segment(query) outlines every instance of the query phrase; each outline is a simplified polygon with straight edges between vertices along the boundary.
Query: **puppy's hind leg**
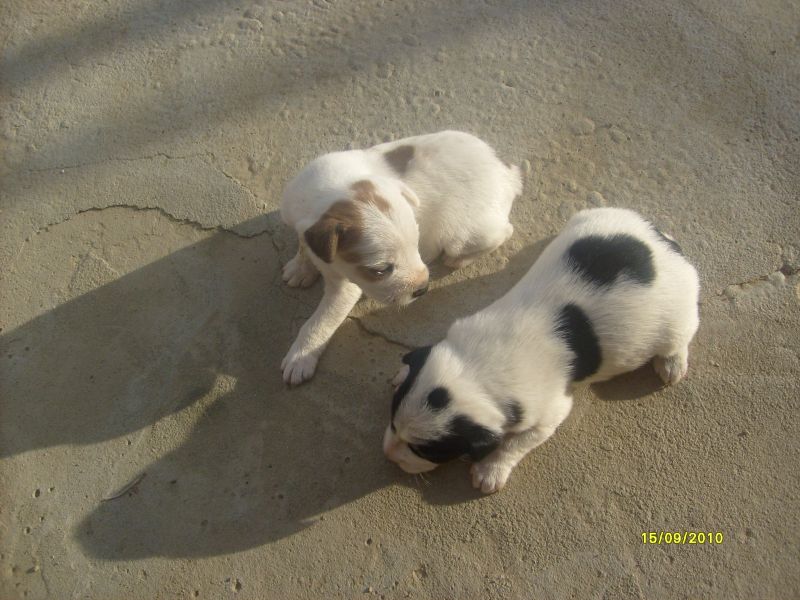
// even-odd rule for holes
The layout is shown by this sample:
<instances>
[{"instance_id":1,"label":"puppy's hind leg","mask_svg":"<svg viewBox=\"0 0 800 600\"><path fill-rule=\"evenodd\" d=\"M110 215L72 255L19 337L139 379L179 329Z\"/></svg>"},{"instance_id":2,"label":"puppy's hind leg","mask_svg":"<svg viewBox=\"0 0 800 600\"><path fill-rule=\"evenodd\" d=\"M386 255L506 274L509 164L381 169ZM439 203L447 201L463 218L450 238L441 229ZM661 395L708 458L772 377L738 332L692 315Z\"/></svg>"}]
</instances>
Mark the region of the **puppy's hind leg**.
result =
<instances>
[{"instance_id":1,"label":"puppy's hind leg","mask_svg":"<svg viewBox=\"0 0 800 600\"><path fill-rule=\"evenodd\" d=\"M479 237L459 247L453 247L445 248L444 255L442 261L446 266L455 269L463 268L482 256L495 250L507 241L513 234L513 227L509 222L490 233Z\"/></svg>"},{"instance_id":2,"label":"puppy's hind leg","mask_svg":"<svg viewBox=\"0 0 800 600\"><path fill-rule=\"evenodd\" d=\"M688 346L685 346L673 354L665 356L654 356L653 363L654 368L662 380L667 385L675 385L688 373Z\"/></svg>"},{"instance_id":3,"label":"puppy's hind leg","mask_svg":"<svg viewBox=\"0 0 800 600\"><path fill-rule=\"evenodd\" d=\"M283 279L289 287L308 287L314 283L318 277L320 273L308 257L307 257L303 242L301 240L296 255L283 266Z\"/></svg>"},{"instance_id":4,"label":"puppy's hind leg","mask_svg":"<svg viewBox=\"0 0 800 600\"><path fill-rule=\"evenodd\" d=\"M687 375L688 369L689 344L697 330L699 323L696 300L692 299L684 309L678 313L679 318L675 318L676 324L669 331L671 332L661 351L653 359L653 367L666 385L674 385Z\"/></svg>"}]
</instances>

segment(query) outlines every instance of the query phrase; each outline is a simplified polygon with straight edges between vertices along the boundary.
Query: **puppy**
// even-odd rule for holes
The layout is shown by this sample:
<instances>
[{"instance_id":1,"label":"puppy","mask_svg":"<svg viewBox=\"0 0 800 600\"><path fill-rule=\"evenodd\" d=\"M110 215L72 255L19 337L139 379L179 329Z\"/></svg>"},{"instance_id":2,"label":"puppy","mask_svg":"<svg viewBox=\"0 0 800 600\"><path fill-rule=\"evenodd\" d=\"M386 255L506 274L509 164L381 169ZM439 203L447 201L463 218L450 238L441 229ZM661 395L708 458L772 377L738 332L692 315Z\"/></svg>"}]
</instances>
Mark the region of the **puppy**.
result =
<instances>
[{"instance_id":1,"label":"puppy","mask_svg":"<svg viewBox=\"0 0 800 600\"><path fill-rule=\"evenodd\" d=\"M312 161L285 187L281 209L283 221L296 230L299 240L298 254L283 267L283 280L291 287L311 285L321 273L324 279L324 294L320 305L302 328L281 365L285 383L298 384L313 376L320 353L363 293L382 302L405 305L428 291L428 263L442 254L445 265L459 269L503 244L514 233L508 217L513 200L522 191L518 168L505 166L486 143L468 134L451 130L382 144L371 148L326 154Z\"/></svg>"},{"instance_id":2,"label":"puppy","mask_svg":"<svg viewBox=\"0 0 800 600\"><path fill-rule=\"evenodd\" d=\"M666 384L676 384L688 371L688 346L698 327L698 275L682 255L680 247L631 210L601 208L578 212L520 281L507 294L477 314L454 322L443 342L408 353L395 381L390 424L384 436L384 453L409 474L430 471L439 464L466 455L472 460L472 484L487 494L502 489L515 465L530 451L548 439L571 411L570 384L605 380L652 360L656 370Z\"/></svg>"}]
</instances>

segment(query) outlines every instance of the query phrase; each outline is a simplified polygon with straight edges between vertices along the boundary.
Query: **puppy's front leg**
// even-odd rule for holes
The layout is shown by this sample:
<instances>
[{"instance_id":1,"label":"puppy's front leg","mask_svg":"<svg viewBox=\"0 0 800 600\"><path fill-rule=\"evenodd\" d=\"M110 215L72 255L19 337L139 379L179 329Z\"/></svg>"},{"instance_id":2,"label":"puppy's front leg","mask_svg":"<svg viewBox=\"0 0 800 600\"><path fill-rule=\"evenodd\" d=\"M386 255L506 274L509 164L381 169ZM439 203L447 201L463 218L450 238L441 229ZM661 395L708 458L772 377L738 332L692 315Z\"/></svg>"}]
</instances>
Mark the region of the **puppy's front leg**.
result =
<instances>
[{"instance_id":1,"label":"puppy's front leg","mask_svg":"<svg viewBox=\"0 0 800 600\"><path fill-rule=\"evenodd\" d=\"M512 434L505 438L498 448L483 460L473 464L471 470L473 487L478 488L485 494L493 493L503 488L513 469L525 455L548 439L556 431L556 426L536 426L517 434Z\"/></svg>"},{"instance_id":2,"label":"puppy's front leg","mask_svg":"<svg viewBox=\"0 0 800 600\"><path fill-rule=\"evenodd\" d=\"M481 461L473 464L471 469L473 486L488 494L498 491L505 485L512 470L529 452L547 440L570 413L572 406L572 397L568 394L562 394L548 402L548 406L543 418L535 425L529 429L520 432L507 435L498 448Z\"/></svg>"},{"instance_id":3,"label":"puppy's front leg","mask_svg":"<svg viewBox=\"0 0 800 600\"><path fill-rule=\"evenodd\" d=\"M361 289L355 284L343 278L334 279L326 277L323 297L318 307L301 329L296 339L281 364L284 382L296 385L311 378L314 373L318 359L335 331L342 323L361 296Z\"/></svg>"}]
</instances>

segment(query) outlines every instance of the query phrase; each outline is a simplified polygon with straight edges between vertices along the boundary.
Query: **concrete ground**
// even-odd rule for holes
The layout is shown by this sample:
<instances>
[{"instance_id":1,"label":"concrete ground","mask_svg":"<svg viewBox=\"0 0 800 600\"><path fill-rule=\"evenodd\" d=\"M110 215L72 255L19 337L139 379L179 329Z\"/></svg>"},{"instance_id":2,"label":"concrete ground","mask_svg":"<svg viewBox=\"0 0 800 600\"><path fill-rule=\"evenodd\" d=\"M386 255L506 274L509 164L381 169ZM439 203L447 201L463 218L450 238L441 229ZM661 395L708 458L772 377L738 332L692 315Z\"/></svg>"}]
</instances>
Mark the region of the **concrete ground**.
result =
<instances>
[{"instance_id":1,"label":"concrete ground","mask_svg":"<svg viewBox=\"0 0 800 600\"><path fill-rule=\"evenodd\" d=\"M586 1L160 0L5 0L0 9L2 56L0 79L0 328L0 598L521 598L800 598L800 143L800 6L790 1ZM383 459L380 440L389 414L390 379L407 347L439 340L452 320L482 307L511 287L574 212L594 205L632 206L680 241L702 278L701 328L692 347L690 377L673 389L661 389L650 367L577 393L575 410L553 439L526 458L502 493L484 498L471 489L465 463L452 464L421 480L404 474ZM278 271L296 245L276 214L281 187L303 164L319 153L447 128L471 130L525 170L525 191L511 212L516 234L504 248L460 273L439 272L431 293L403 312L365 302L337 333L311 383L289 390L282 383L278 364L322 290L289 290ZM643 531L722 531L722 545L644 545Z\"/></svg>"}]
</instances>

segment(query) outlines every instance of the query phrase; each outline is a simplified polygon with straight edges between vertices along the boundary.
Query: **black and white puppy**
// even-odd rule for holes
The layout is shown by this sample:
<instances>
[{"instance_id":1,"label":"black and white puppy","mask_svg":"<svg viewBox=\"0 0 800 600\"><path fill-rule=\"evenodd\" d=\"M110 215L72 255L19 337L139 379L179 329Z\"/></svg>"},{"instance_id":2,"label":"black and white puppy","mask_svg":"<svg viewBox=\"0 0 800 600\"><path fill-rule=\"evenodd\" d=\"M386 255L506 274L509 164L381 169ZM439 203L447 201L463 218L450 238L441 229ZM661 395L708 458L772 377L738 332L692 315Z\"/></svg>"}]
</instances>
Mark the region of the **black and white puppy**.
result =
<instances>
[{"instance_id":1,"label":"black and white puppy","mask_svg":"<svg viewBox=\"0 0 800 600\"><path fill-rule=\"evenodd\" d=\"M518 167L503 164L489 145L474 136L459 131L445 131L381 144L372 148L325 154L311 162L285 187L281 209L282 219L296 231L299 240L298 253L283 268L283 278L290 287L311 285L321 273L325 282L323 300L302 328L281 364L284 381L295 385L311 378L325 346L363 293L382 302L404 305L427 292L429 272L426 265L441 255L444 264L458 269L502 245L514 232L508 216L515 197L520 194L522 185Z\"/></svg>"},{"instance_id":2,"label":"black and white puppy","mask_svg":"<svg viewBox=\"0 0 800 600\"><path fill-rule=\"evenodd\" d=\"M466 455L472 460L472 484L488 494L503 488L514 466L531 450L549 438L572 410L571 383L605 380L638 367L651 359L663 382L675 385L688 370L688 346L697 329L699 284L696 271L682 255L680 247L636 213L625 209L602 208L582 211L573 217L522 279L506 295L476 314L454 322L443 342L411 352L402 359L405 365L396 377L390 424L384 436L384 453L409 474L434 470L438 464Z\"/></svg>"}]
</instances>

